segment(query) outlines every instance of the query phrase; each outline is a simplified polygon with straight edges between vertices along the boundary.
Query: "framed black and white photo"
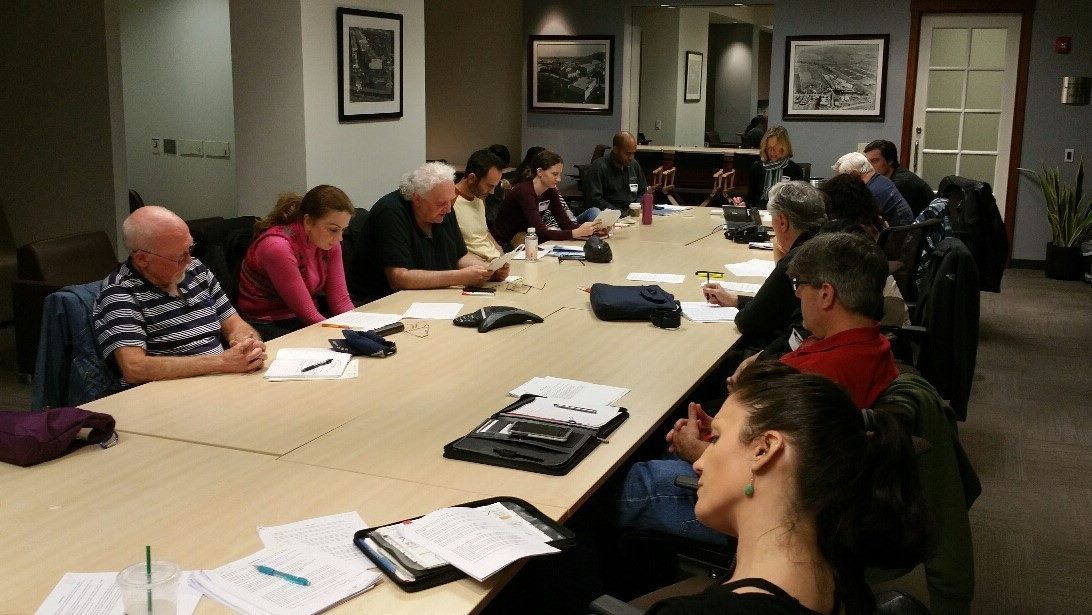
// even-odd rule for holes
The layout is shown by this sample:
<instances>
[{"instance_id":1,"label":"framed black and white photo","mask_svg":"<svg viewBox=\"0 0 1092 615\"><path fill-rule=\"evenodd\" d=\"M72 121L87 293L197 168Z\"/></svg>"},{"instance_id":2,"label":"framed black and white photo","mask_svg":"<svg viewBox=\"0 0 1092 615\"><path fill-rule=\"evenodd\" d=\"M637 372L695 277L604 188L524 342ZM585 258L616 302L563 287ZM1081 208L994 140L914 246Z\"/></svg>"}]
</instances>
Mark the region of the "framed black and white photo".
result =
<instances>
[{"instance_id":1,"label":"framed black and white photo","mask_svg":"<svg viewBox=\"0 0 1092 615\"><path fill-rule=\"evenodd\" d=\"M379 119L400 118L403 114L403 48L402 15L340 7L336 10L338 39L338 122L350 122Z\"/></svg>"},{"instance_id":2,"label":"framed black and white photo","mask_svg":"<svg viewBox=\"0 0 1092 615\"><path fill-rule=\"evenodd\" d=\"M703 65L703 54L699 52L686 51L685 79L684 102L697 102L701 100Z\"/></svg>"},{"instance_id":3,"label":"framed black and white photo","mask_svg":"<svg viewBox=\"0 0 1092 615\"><path fill-rule=\"evenodd\" d=\"M826 36L786 36L786 58L783 120L883 121L885 110L889 35Z\"/></svg>"},{"instance_id":4,"label":"framed black and white photo","mask_svg":"<svg viewBox=\"0 0 1092 615\"><path fill-rule=\"evenodd\" d=\"M528 110L533 111L598 114L608 115L612 113L612 97L614 36L579 36L533 35L529 37L528 60Z\"/></svg>"}]
</instances>

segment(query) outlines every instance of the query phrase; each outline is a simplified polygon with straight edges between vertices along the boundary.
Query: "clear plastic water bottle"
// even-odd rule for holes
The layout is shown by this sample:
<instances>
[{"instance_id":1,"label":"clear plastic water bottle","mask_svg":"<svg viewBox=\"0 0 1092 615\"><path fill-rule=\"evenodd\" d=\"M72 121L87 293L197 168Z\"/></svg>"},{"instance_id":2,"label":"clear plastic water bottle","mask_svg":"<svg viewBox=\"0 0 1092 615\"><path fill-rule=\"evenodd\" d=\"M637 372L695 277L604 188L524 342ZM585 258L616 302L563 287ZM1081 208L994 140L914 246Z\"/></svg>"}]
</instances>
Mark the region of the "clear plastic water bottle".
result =
<instances>
[{"instance_id":1,"label":"clear plastic water bottle","mask_svg":"<svg viewBox=\"0 0 1092 615\"><path fill-rule=\"evenodd\" d=\"M533 262L538 260L538 238L534 227L528 227L524 243L525 248L526 260Z\"/></svg>"}]
</instances>

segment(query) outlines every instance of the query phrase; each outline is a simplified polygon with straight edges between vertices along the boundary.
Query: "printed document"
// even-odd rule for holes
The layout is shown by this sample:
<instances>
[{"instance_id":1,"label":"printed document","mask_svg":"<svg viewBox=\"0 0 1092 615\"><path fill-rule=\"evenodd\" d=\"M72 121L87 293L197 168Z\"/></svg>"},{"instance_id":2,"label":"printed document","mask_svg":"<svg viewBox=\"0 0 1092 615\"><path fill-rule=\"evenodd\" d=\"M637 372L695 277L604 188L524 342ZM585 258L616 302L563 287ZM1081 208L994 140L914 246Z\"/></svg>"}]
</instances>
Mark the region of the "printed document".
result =
<instances>
[{"instance_id":1,"label":"printed document","mask_svg":"<svg viewBox=\"0 0 1092 615\"><path fill-rule=\"evenodd\" d=\"M125 615L120 588L116 584L117 572L77 573L70 572L63 575L61 579L38 609L35 615ZM203 594L190 584L191 573L185 571L181 573L175 613L179 615L192 615Z\"/></svg>"},{"instance_id":2,"label":"printed document","mask_svg":"<svg viewBox=\"0 0 1092 615\"><path fill-rule=\"evenodd\" d=\"M681 302L683 315L692 321L699 322L733 322L738 312L738 308L720 306L704 302Z\"/></svg>"},{"instance_id":3,"label":"printed document","mask_svg":"<svg viewBox=\"0 0 1092 615\"><path fill-rule=\"evenodd\" d=\"M762 284L757 284L727 281L713 281L712 283L718 284L723 288L728 291L736 293L753 294L757 293Z\"/></svg>"},{"instance_id":4,"label":"printed document","mask_svg":"<svg viewBox=\"0 0 1092 615\"><path fill-rule=\"evenodd\" d=\"M620 219L621 213L619 210L613 209L606 209L601 211L601 212L595 221L599 223L601 228L610 228Z\"/></svg>"},{"instance_id":5,"label":"printed document","mask_svg":"<svg viewBox=\"0 0 1092 615\"><path fill-rule=\"evenodd\" d=\"M488 266L489 271L493 272L498 270L511 261L515 256L518 249L517 248L491 260Z\"/></svg>"},{"instance_id":6,"label":"printed document","mask_svg":"<svg viewBox=\"0 0 1092 615\"><path fill-rule=\"evenodd\" d=\"M650 273L637 272L628 274L626 279L630 281L641 281L657 283L683 283L685 276L682 274L670 274Z\"/></svg>"},{"instance_id":7,"label":"printed document","mask_svg":"<svg viewBox=\"0 0 1092 615\"><path fill-rule=\"evenodd\" d=\"M256 529L264 546L269 547L284 545L315 549L340 560L351 566L358 567L361 571L377 567L353 544L353 536L357 531L368 528L358 513L354 511L314 518L277 526L261 526Z\"/></svg>"},{"instance_id":8,"label":"printed document","mask_svg":"<svg viewBox=\"0 0 1092 615\"><path fill-rule=\"evenodd\" d=\"M372 588L380 579L377 573L348 566L338 559L310 549L281 546L265 548L249 556L213 570L199 571L194 574L195 581L208 596L241 613L269 615L297 615L321 612ZM297 585L279 577L262 574L256 569L257 565L267 566L276 570L308 579L309 586Z\"/></svg>"},{"instance_id":9,"label":"printed document","mask_svg":"<svg viewBox=\"0 0 1092 615\"><path fill-rule=\"evenodd\" d=\"M584 407L599 405L612 405L631 390L627 388L609 386L568 379L546 376L548 377L535 377L509 392L510 396L517 397L527 394L550 398L554 401Z\"/></svg>"},{"instance_id":10,"label":"printed document","mask_svg":"<svg viewBox=\"0 0 1092 615\"><path fill-rule=\"evenodd\" d=\"M513 562L526 557L556 552L556 548L547 544L541 539L521 530L513 529L507 522L480 508L451 507L438 510L410 522L403 528L405 535L419 545L434 553L478 581L484 580Z\"/></svg>"}]
</instances>

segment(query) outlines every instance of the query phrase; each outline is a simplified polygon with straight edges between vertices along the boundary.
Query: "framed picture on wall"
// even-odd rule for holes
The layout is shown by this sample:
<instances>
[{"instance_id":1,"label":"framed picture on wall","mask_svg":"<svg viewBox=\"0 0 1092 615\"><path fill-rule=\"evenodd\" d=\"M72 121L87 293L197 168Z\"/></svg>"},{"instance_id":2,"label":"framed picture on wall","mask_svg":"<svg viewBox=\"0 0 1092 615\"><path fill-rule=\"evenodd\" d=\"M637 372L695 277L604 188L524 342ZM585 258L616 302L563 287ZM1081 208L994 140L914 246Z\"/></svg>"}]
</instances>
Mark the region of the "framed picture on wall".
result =
<instances>
[{"instance_id":1,"label":"framed picture on wall","mask_svg":"<svg viewBox=\"0 0 1092 615\"><path fill-rule=\"evenodd\" d=\"M699 52L686 51L686 58L685 79L684 102L697 102L701 100L703 68L703 54Z\"/></svg>"},{"instance_id":2,"label":"framed picture on wall","mask_svg":"<svg viewBox=\"0 0 1092 615\"><path fill-rule=\"evenodd\" d=\"M338 40L337 54L338 70L338 118L341 123L380 119L399 118L403 116L403 50L402 15L338 7L336 13Z\"/></svg>"},{"instance_id":3,"label":"framed picture on wall","mask_svg":"<svg viewBox=\"0 0 1092 615\"><path fill-rule=\"evenodd\" d=\"M783 120L883 121L885 111L889 35L827 36L786 36L786 55Z\"/></svg>"},{"instance_id":4,"label":"framed picture on wall","mask_svg":"<svg viewBox=\"0 0 1092 615\"><path fill-rule=\"evenodd\" d=\"M597 114L610 115L612 111L613 56L614 36L581 36L533 35L529 37L528 58L528 111Z\"/></svg>"}]
</instances>

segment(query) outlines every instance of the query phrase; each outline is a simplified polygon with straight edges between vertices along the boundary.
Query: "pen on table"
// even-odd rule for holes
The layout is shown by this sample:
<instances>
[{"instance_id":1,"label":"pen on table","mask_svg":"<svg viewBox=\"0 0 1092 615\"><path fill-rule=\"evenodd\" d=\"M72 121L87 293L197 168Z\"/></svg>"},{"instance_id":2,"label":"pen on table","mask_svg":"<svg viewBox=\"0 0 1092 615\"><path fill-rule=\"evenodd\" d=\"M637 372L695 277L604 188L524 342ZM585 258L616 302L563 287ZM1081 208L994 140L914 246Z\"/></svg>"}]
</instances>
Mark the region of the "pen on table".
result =
<instances>
[{"instance_id":1,"label":"pen on table","mask_svg":"<svg viewBox=\"0 0 1092 615\"><path fill-rule=\"evenodd\" d=\"M310 582L308 579L283 572L264 565L255 565L255 567L260 573L271 576L278 577L295 584L303 586L309 586Z\"/></svg>"},{"instance_id":2,"label":"pen on table","mask_svg":"<svg viewBox=\"0 0 1092 615\"><path fill-rule=\"evenodd\" d=\"M597 414L597 410L575 406L554 403L554 407L569 410Z\"/></svg>"},{"instance_id":3,"label":"pen on table","mask_svg":"<svg viewBox=\"0 0 1092 615\"><path fill-rule=\"evenodd\" d=\"M320 325L323 327L342 329L349 329L353 328L352 326L329 323L324 323Z\"/></svg>"},{"instance_id":4,"label":"pen on table","mask_svg":"<svg viewBox=\"0 0 1092 615\"><path fill-rule=\"evenodd\" d=\"M323 361L306 366L301 369L301 372L306 372L328 364L332 363L333 359L332 358Z\"/></svg>"},{"instance_id":5,"label":"pen on table","mask_svg":"<svg viewBox=\"0 0 1092 615\"><path fill-rule=\"evenodd\" d=\"M578 290L580 290L584 292L589 293L591 292L591 289L589 287L585 287L577 286Z\"/></svg>"}]
</instances>

